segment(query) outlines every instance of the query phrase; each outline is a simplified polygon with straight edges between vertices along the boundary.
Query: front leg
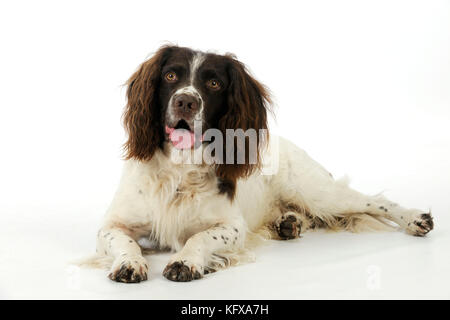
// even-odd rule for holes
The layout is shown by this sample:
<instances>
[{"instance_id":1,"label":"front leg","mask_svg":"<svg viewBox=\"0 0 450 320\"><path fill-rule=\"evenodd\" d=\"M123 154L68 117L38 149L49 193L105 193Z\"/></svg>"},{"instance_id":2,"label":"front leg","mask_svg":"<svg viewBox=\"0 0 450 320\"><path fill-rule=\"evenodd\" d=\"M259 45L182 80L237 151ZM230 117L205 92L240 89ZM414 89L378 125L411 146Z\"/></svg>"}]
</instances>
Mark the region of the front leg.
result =
<instances>
[{"instance_id":1,"label":"front leg","mask_svg":"<svg viewBox=\"0 0 450 320\"><path fill-rule=\"evenodd\" d=\"M147 280L148 270L148 264L146 260L142 255L140 246L137 243L133 238L132 235L134 235L131 230L123 227L113 226L107 226L98 231L97 242L97 253L107 255L114 258L110 273L108 277L112 280L119 282L132 283L137 283L141 281Z\"/></svg>"},{"instance_id":2,"label":"front leg","mask_svg":"<svg viewBox=\"0 0 450 320\"><path fill-rule=\"evenodd\" d=\"M211 259L214 254L220 255L221 252L226 252L235 251L242 247L245 240L245 224L241 221L218 224L204 231L198 233L189 238L182 250L173 255L169 263L164 270L163 274L168 280L184 282L201 278L205 274L214 271L209 266Z\"/></svg>"}]
</instances>

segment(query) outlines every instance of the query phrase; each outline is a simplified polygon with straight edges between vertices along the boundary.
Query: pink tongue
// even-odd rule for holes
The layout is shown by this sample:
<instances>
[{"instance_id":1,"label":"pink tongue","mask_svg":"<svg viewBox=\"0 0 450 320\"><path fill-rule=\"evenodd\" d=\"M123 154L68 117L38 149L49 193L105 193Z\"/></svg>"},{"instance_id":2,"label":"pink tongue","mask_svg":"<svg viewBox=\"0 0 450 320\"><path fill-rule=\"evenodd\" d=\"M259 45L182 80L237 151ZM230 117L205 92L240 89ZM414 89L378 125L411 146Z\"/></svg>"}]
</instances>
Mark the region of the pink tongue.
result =
<instances>
[{"instance_id":1,"label":"pink tongue","mask_svg":"<svg viewBox=\"0 0 450 320\"><path fill-rule=\"evenodd\" d=\"M169 135L169 138L175 148L180 149L189 149L193 147L194 145L195 140L194 133L188 130L184 129L178 129L170 128L166 126L166 133L170 134Z\"/></svg>"}]
</instances>

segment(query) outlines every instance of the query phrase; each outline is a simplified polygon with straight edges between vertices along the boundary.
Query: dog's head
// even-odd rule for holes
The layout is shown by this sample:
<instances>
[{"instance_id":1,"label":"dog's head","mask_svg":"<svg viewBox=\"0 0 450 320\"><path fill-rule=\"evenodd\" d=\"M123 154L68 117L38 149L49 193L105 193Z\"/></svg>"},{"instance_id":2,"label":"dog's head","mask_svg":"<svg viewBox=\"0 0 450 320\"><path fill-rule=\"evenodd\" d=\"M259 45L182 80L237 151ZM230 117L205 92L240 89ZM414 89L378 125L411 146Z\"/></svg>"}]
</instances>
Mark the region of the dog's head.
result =
<instances>
[{"instance_id":1,"label":"dog's head","mask_svg":"<svg viewBox=\"0 0 450 320\"><path fill-rule=\"evenodd\" d=\"M194 121L201 121L203 131L211 128L218 129L225 135L226 129L244 129L267 130L267 112L271 101L266 89L248 73L244 65L231 55L220 55L195 51L188 48L173 46L163 46L152 57L143 63L128 81L127 97L128 101L124 114L124 125L129 137L125 145L126 157L141 160L150 160L158 148L164 148L164 143L170 141L170 134L176 130L193 135ZM216 170L218 176L224 179L233 181L251 173L256 164L246 163L242 164L218 164Z\"/></svg>"}]
</instances>

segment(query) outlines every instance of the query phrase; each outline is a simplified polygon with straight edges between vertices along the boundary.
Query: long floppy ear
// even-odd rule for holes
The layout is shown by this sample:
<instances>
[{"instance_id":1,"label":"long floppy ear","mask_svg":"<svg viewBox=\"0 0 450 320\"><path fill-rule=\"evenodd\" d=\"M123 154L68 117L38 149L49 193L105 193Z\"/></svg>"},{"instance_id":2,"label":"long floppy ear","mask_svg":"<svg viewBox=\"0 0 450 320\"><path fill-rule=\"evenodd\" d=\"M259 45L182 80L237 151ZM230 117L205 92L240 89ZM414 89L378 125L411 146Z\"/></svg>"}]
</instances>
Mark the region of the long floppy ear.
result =
<instances>
[{"instance_id":1,"label":"long floppy ear","mask_svg":"<svg viewBox=\"0 0 450 320\"><path fill-rule=\"evenodd\" d=\"M256 168L260 167L261 161L261 151L268 138L267 114L270 109L271 103L270 95L267 89L250 75L244 64L240 62L232 55L227 55L229 65L228 72L230 80L227 99L228 109L226 113L219 121L219 127L224 137L228 138L226 133L227 129L240 130L246 131L249 129L254 129L257 135L256 156L256 163L249 158L249 139L246 139L245 150L239 150L238 145L235 138L235 147L233 156L234 160L234 164L219 164L216 168L216 175L228 186L235 186L236 182L238 178L248 177ZM238 165L237 158L239 152L245 152L245 163ZM234 195L234 187L233 192L228 194L232 198ZM224 156L231 150L224 150Z\"/></svg>"},{"instance_id":2,"label":"long floppy ear","mask_svg":"<svg viewBox=\"0 0 450 320\"><path fill-rule=\"evenodd\" d=\"M158 100L158 89L160 80L161 68L168 53L173 46L163 46L149 59L142 63L137 70L125 84L128 85L127 92L127 103L123 115L123 121L125 129L128 135L128 139L124 145L125 159L150 160L157 149L161 147L163 142L163 130L161 122L161 112Z\"/></svg>"}]
</instances>

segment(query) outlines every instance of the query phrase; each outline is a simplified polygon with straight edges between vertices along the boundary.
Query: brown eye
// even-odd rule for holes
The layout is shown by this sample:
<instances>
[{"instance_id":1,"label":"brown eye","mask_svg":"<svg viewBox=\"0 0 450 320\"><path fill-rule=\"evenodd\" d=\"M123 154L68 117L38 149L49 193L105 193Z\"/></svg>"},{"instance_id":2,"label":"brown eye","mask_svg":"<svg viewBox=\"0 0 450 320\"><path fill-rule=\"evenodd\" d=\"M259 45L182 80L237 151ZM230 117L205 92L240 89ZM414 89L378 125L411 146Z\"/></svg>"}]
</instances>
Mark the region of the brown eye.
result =
<instances>
[{"instance_id":1,"label":"brown eye","mask_svg":"<svg viewBox=\"0 0 450 320\"><path fill-rule=\"evenodd\" d=\"M207 85L210 89L215 90L219 90L220 88L220 84L217 80L213 79L207 82Z\"/></svg>"},{"instance_id":2,"label":"brown eye","mask_svg":"<svg viewBox=\"0 0 450 320\"><path fill-rule=\"evenodd\" d=\"M169 72L165 75L165 79L170 82L173 82L177 80L177 77L175 73L173 72Z\"/></svg>"}]
</instances>

